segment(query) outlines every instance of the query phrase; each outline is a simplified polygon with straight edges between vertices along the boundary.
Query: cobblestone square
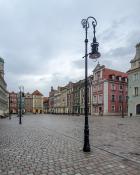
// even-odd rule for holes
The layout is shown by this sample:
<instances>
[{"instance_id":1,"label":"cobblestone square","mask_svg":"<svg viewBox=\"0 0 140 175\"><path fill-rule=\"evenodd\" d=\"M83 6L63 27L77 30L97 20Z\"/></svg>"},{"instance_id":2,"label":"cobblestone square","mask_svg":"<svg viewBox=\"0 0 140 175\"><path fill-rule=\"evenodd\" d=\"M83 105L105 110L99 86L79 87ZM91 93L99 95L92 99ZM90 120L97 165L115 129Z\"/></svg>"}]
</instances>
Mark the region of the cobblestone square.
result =
<instances>
[{"instance_id":1,"label":"cobblestone square","mask_svg":"<svg viewBox=\"0 0 140 175\"><path fill-rule=\"evenodd\" d=\"M91 153L85 153L82 151L83 143L84 116L47 115L25 115L22 119L22 125L18 125L18 118L14 115L10 121L8 118L0 120L0 175L140 175L140 118L132 118L124 117L126 118L114 117L89 117L90 141L91 149Z\"/></svg>"}]
</instances>

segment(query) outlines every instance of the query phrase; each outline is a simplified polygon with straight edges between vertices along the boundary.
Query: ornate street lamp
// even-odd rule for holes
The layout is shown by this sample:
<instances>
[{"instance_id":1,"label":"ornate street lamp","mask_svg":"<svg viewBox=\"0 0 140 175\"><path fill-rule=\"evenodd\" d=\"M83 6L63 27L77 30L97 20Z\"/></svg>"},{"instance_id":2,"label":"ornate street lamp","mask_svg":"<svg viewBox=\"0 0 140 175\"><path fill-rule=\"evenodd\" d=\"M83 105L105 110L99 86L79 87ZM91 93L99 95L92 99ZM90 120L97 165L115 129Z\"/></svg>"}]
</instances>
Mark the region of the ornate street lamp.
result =
<instances>
[{"instance_id":1,"label":"ornate street lamp","mask_svg":"<svg viewBox=\"0 0 140 175\"><path fill-rule=\"evenodd\" d=\"M11 102L10 93L9 91L9 121L11 118L11 107L10 109L11 105L10 107L11 103L10 105Z\"/></svg>"},{"instance_id":2,"label":"ornate street lamp","mask_svg":"<svg viewBox=\"0 0 140 175\"><path fill-rule=\"evenodd\" d=\"M124 118L124 86L122 82L122 118Z\"/></svg>"},{"instance_id":3,"label":"ornate street lamp","mask_svg":"<svg viewBox=\"0 0 140 175\"><path fill-rule=\"evenodd\" d=\"M19 89L20 90L19 95L19 124L22 124L21 118L22 116L22 109L23 111L22 107L23 103L22 105L22 97L24 97L24 87L22 86L20 86Z\"/></svg>"},{"instance_id":4,"label":"ornate street lamp","mask_svg":"<svg viewBox=\"0 0 140 175\"><path fill-rule=\"evenodd\" d=\"M88 66L87 61L88 55L90 56L88 57L95 60L99 58L101 54L98 52L98 48L99 44L96 40L95 32L95 27L97 26L97 22L95 18L91 16L90 16L86 19L82 19L81 24L82 22L82 25L85 30L85 57L84 55L85 61L85 120L84 137L84 142L83 151L86 152L90 152L89 136L89 132L88 115L88 87L87 87L88 85L87 78L88 80L87 73ZM92 21L93 31L93 42L91 44L91 53L88 54L88 40L87 36L88 32L88 28L90 27L89 23L89 19L93 20Z\"/></svg>"}]
</instances>

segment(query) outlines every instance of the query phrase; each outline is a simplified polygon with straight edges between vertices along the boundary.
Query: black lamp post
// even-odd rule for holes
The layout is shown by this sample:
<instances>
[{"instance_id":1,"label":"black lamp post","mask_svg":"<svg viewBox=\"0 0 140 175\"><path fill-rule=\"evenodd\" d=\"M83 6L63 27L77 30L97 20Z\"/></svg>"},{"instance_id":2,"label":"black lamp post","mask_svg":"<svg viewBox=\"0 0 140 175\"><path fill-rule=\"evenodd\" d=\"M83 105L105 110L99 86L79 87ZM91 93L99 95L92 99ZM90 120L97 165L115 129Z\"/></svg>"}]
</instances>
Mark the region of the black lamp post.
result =
<instances>
[{"instance_id":1,"label":"black lamp post","mask_svg":"<svg viewBox=\"0 0 140 175\"><path fill-rule=\"evenodd\" d=\"M22 86L20 86L19 89L20 90L19 95L19 124L22 124L22 119L21 121L22 113L22 97L24 97L24 87Z\"/></svg>"},{"instance_id":2,"label":"black lamp post","mask_svg":"<svg viewBox=\"0 0 140 175\"><path fill-rule=\"evenodd\" d=\"M87 74L88 70L87 72L88 67L87 60L89 54L89 58L93 59L97 60L96 59L100 57L100 53L98 52L98 48L99 44L96 40L95 34L96 30L95 32L95 28L97 24L97 23L96 19L93 17L90 16L86 19L82 19L81 23L82 23L83 28L85 28L85 57L84 55L85 61L85 120L84 137L84 142L83 151L86 152L90 152L89 136L89 132L88 115L88 89L87 85L88 87L88 82L87 78L88 80ZM87 36L88 32L88 28L90 27L89 23L89 19L93 20L92 21L93 31L93 42L91 44L91 53L88 54L88 40Z\"/></svg>"},{"instance_id":3,"label":"black lamp post","mask_svg":"<svg viewBox=\"0 0 140 175\"><path fill-rule=\"evenodd\" d=\"M124 118L124 102L123 104L124 100L124 85L122 83L122 118Z\"/></svg>"},{"instance_id":4,"label":"black lamp post","mask_svg":"<svg viewBox=\"0 0 140 175\"><path fill-rule=\"evenodd\" d=\"M9 121L11 118L11 107L10 109L11 105L10 107L11 103L10 105L11 102L10 93L9 91Z\"/></svg>"}]
</instances>

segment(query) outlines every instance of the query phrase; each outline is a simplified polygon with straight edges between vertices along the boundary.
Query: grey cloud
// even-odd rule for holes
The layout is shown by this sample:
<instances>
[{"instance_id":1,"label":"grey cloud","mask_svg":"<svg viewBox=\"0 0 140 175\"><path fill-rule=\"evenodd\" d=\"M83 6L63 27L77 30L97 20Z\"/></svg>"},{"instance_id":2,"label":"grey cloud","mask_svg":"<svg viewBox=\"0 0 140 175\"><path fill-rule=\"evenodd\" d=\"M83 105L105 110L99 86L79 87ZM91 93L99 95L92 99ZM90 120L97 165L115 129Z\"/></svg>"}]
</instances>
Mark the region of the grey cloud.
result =
<instances>
[{"instance_id":1,"label":"grey cloud","mask_svg":"<svg viewBox=\"0 0 140 175\"><path fill-rule=\"evenodd\" d=\"M140 31L138 30L134 31L133 31L127 35L126 40L126 42L125 46L119 47L119 46L116 48L115 49L111 48L108 52L104 54L105 57L112 58L116 58L121 57L119 58L128 57L126 58L130 59L129 56L131 56L135 51L135 46L139 41L140 43L140 38L137 36L140 36Z\"/></svg>"},{"instance_id":2,"label":"grey cloud","mask_svg":"<svg viewBox=\"0 0 140 175\"><path fill-rule=\"evenodd\" d=\"M114 58L120 57L127 56L131 54L130 46L129 48L127 47L118 47L118 48L110 50L109 53L106 54L106 57L113 57L111 58L116 57Z\"/></svg>"},{"instance_id":3,"label":"grey cloud","mask_svg":"<svg viewBox=\"0 0 140 175\"><path fill-rule=\"evenodd\" d=\"M78 68L79 69L83 70L83 74L84 72L85 66L85 62L84 58L82 58L76 61L74 61L72 62L74 67ZM89 58L88 59L88 68L90 73L92 69L93 70L96 65L98 61L98 58L97 60L93 60ZM100 60L100 59L99 58L99 60Z\"/></svg>"},{"instance_id":4,"label":"grey cloud","mask_svg":"<svg viewBox=\"0 0 140 175\"><path fill-rule=\"evenodd\" d=\"M80 59L82 60L77 60L72 62L73 66L79 68L79 69L83 69L84 67L84 58Z\"/></svg>"},{"instance_id":5,"label":"grey cloud","mask_svg":"<svg viewBox=\"0 0 140 175\"><path fill-rule=\"evenodd\" d=\"M100 51L102 55L99 62L104 62L112 66L116 63L116 69L122 68L121 64L114 62L114 58L118 58L118 62L121 62L120 58L126 58L129 66L129 59L134 52L134 46L139 39L140 33L135 31L140 29L140 24L136 18L137 14L139 14L139 8L140 2L137 0L132 1L128 0L112 2L111 0L107 3L101 0L95 2L92 0L87 1L63 0L59 1L55 0L50 1L46 0L39 1L35 0L12 0L0 0L0 22L1 26L0 31L0 56L5 57L5 72L8 85L13 90L20 82L25 84L30 82L20 80L23 75L30 75L35 77L39 75L40 79L38 87L42 88L45 93L47 92L50 86L62 84L75 79L70 75L64 76L65 72L58 73L55 68L62 65L55 64L50 66L52 60L60 59L61 55L65 55L62 61L66 61L74 56L76 61L71 60L72 67L72 71L76 69L79 70L84 71L84 64L82 57L84 54L84 44L85 32L80 23L82 18L85 18L90 15L95 17L98 22L97 31L97 39L100 44ZM96 63L89 59L89 72L93 69ZM88 35L90 44L92 37L92 29L90 29ZM51 78L44 78L45 74L51 74ZM125 45L119 45L124 40ZM30 89L34 86L31 85L27 85ZM126 12L124 10L123 5L125 5Z\"/></svg>"},{"instance_id":6,"label":"grey cloud","mask_svg":"<svg viewBox=\"0 0 140 175\"><path fill-rule=\"evenodd\" d=\"M46 87L42 89L43 93L48 95L48 94L50 90L52 85L54 88L55 89L57 89L58 86L63 86L67 85L69 81L73 81L73 82L77 80L73 79L72 79L68 76L63 75L63 76L58 74L54 74L53 76L52 74L52 80L51 78L48 82L48 79L41 79L40 81L46 85L43 87Z\"/></svg>"},{"instance_id":7,"label":"grey cloud","mask_svg":"<svg viewBox=\"0 0 140 175\"><path fill-rule=\"evenodd\" d=\"M109 42L107 41L111 40L115 40L113 39L118 36L118 28L126 22L128 17L124 17L122 18L118 19L120 20L114 20L111 25L112 26L110 26L106 29L100 34L102 38L102 40Z\"/></svg>"}]
</instances>

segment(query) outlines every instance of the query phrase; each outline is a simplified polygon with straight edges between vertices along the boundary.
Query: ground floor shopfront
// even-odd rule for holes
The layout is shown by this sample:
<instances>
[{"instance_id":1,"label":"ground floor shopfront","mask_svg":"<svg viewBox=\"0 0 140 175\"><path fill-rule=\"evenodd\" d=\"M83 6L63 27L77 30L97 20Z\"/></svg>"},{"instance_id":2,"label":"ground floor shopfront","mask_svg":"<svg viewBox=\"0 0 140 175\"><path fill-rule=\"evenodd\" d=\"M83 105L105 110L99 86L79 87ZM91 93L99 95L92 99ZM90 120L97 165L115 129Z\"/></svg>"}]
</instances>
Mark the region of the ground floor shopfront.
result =
<instances>
[{"instance_id":1,"label":"ground floor shopfront","mask_svg":"<svg viewBox=\"0 0 140 175\"><path fill-rule=\"evenodd\" d=\"M41 108L33 108L33 113L36 114L42 114L43 113L43 109Z\"/></svg>"},{"instance_id":2,"label":"ground floor shopfront","mask_svg":"<svg viewBox=\"0 0 140 175\"><path fill-rule=\"evenodd\" d=\"M137 100L133 100L133 99L129 101L128 110L128 116L139 116L140 118L140 98L135 99Z\"/></svg>"}]
</instances>

